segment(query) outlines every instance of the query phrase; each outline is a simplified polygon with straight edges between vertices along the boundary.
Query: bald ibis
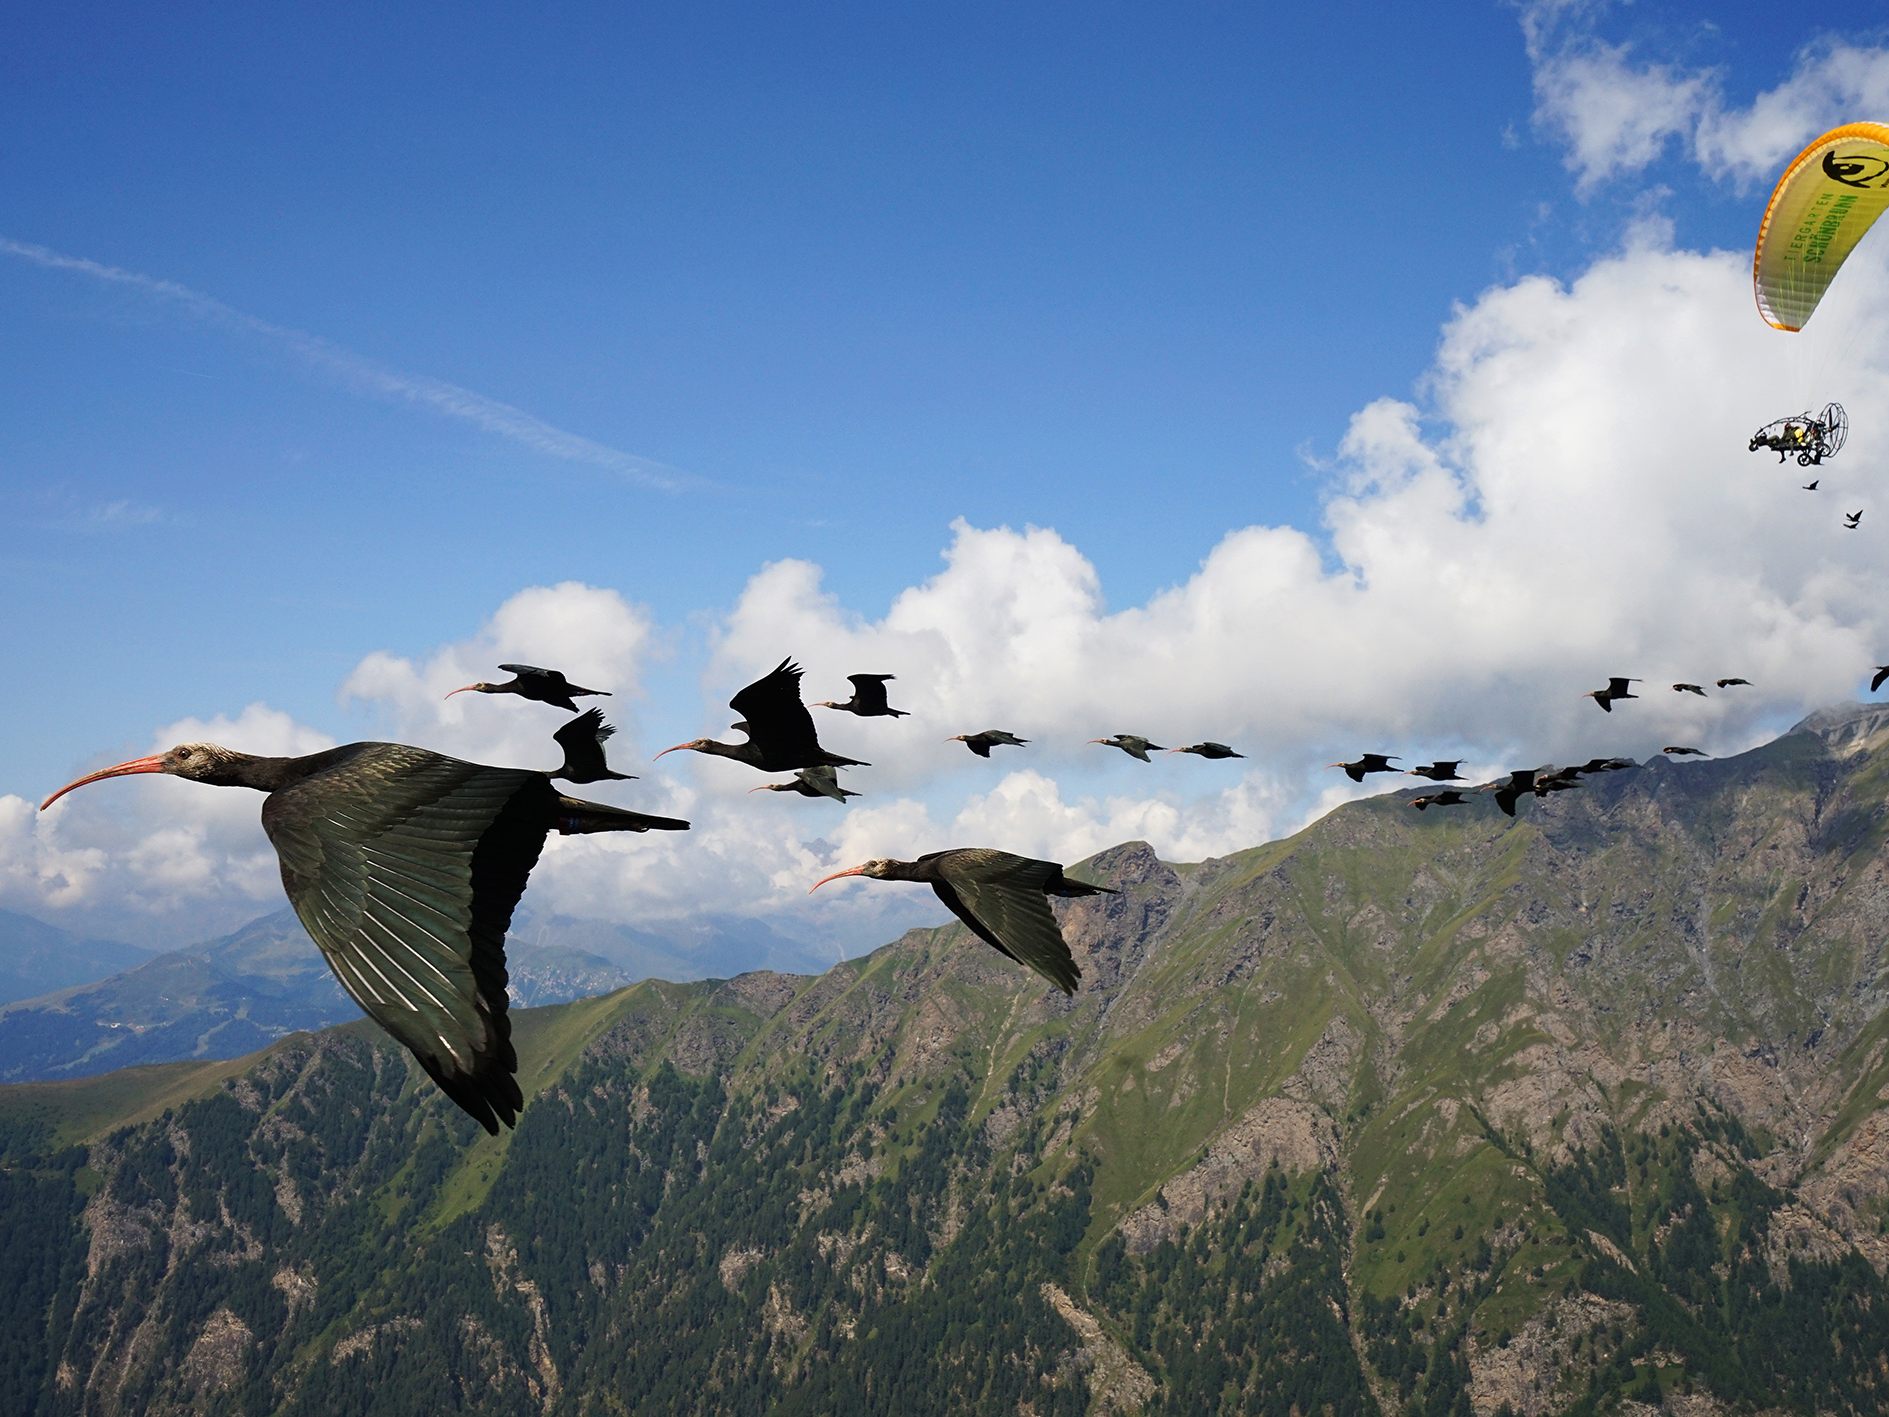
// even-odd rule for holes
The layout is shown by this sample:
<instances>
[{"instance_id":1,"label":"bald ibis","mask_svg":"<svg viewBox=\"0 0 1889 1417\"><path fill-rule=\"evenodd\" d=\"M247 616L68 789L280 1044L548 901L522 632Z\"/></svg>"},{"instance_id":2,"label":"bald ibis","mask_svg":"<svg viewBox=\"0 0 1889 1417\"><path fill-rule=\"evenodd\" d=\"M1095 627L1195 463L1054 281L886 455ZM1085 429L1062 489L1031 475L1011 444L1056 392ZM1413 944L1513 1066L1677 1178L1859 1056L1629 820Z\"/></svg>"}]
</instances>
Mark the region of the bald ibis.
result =
<instances>
[{"instance_id":1,"label":"bald ibis","mask_svg":"<svg viewBox=\"0 0 1889 1417\"><path fill-rule=\"evenodd\" d=\"M991 748L998 745L1021 746L1027 745L1031 740L1023 739L1003 730L992 729L970 734L953 735L944 741L962 741L972 753L986 759L990 758Z\"/></svg>"},{"instance_id":2,"label":"bald ibis","mask_svg":"<svg viewBox=\"0 0 1889 1417\"><path fill-rule=\"evenodd\" d=\"M1366 752L1359 759L1349 762L1334 762L1326 766L1342 768L1353 781L1361 783L1368 773L1404 772L1389 765L1400 756Z\"/></svg>"},{"instance_id":3,"label":"bald ibis","mask_svg":"<svg viewBox=\"0 0 1889 1417\"><path fill-rule=\"evenodd\" d=\"M562 795L545 773L478 765L402 744L363 742L298 757L260 757L205 743L191 743L83 776L44 799L42 811L79 786L122 775L163 773L220 786L245 786L264 792L261 822L279 857L284 888L299 918L351 999L411 1052L450 1098L494 1135L523 1107L509 1020L504 942L513 912L548 834L689 829L686 821L628 811Z\"/></svg>"},{"instance_id":4,"label":"bald ibis","mask_svg":"<svg viewBox=\"0 0 1889 1417\"><path fill-rule=\"evenodd\" d=\"M1432 806L1441 806L1464 805L1466 800L1461 791L1454 789L1447 789L1438 793L1421 795L1412 799L1409 805L1420 811L1425 810Z\"/></svg>"},{"instance_id":5,"label":"bald ibis","mask_svg":"<svg viewBox=\"0 0 1889 1417\"><path fill-rule=\"evenodd\" d=\"M1114 892L1112 888L1067 879L1059 863L1027 858L991 848L960 848L930 853L909 862L878 858L818 880L809 892L830 881L851 876L928 883L942 902L978 937L1008 957L1035 970L1067 994L1073 994L1080 972L1050 910L1047 896L1078 897Z\"/></svg>"},{"instance_id":6,"label":"bald ibis","mask_svg":"<svg viewBox=\"0 0 1889 1417\"><path fill-rule=\"evenodd\" d=\"M1586 693L1581 696L1593 698L1602 711L1611 712L1612 701L1639 697L1629 690L1627 686L1640 680L1615 676L1610 679L1607 687Z\"/></svg>"},{"instance_id":7,"label":"bald ibis","mask_svg":"<svg viewBox=\"0 0 1889 1417\"><path fill-rule=\"evenodd\" d=\"M1679 682L1671 686L1675 692L1685 692L1700 696L1707 696L1704 688L1698 684Z\"/></svg>"},{"instance_id":8,"label":"bald ibis","mask_svg":"<svg viewBox=\"0 0 1889 1417\"><path fill-rule=\"evenodd\" d=\"M1207 741L1193 745L1166 750L1170 752L1196 755L1209 760L1220 760L1234 758L1243 758L1247 755L1237 752L1227 745L1212 741Z\"/></svg>"},{"instance_id":9,"label":"bald ibis","mask_svg":"<svg viewBox=\"0 0 1889 1417\"><path fill-rule=\"evenodd\" d=\"M862 795L839 786L836 768L827 766L799 769L789 781L778 783L768 783L749 789L750 793L759 791L790 792L807 797L825 797L842 802L847 798Z\"/></svg>"},{"instance_id":10,"label":"bald ibis","mask_svg":"<svg viewBox=\"0 0 1889 1417\"><path fill-rule=\"evenodd\" d=\"M566 723L552 735L564 751L564 762L560 769L549 774L552 779L584 784L606 780L635 780L635 776L614 771L607 766L604 744L617 730L604 721L601 709L591 708Z\"/></svg>"},{"instance_id":11,"label":"bald ibis","mask_svg":"<svg viewBox=\"0 0 1889 1417\"><path fill-rule=\"evenodd\" d=\"M1145 763L1151 761L1148 755L1150 750L1163 751L1162 746L1144 737L1132 734L1116 734L1107 738L1087 740L1091 743L1114 747Z\"/></svg>"},{"instance_id":12,"label":"bald ibis","mask_svg":"<svg viewBox=\"0 0 1889 1417\"><path fill-rule=\"evenodd\" d=\"M576 696L610 696L610 691L601 691L572 685L561 672L522 664L500 664L499 668L514 675L514 679L500 683L476 682L450 691L446 697L462 692L472 691L484 694L511 693L532 701L543 702L576 713L578 708L572 699Z\"/></svg>"},{"instance_id":13,"label":"bald ibis","mask_svg":"<svg viewBox=\"0 0 1889 1417\"><path fill-rule=\"evenodd\" d=\"M847 676L855 691L849 700L843 702L821 701L813 705L852 713L858 716L907 716L907 712L889 707L885 683L897 677L889 674L855 674Z\"/></svg>"},{"instance_id":14,"label":"bald ibis","mask_svg":"<svg viewBox=\"0 0 1889 1417\"><path fill-rule=\"evenodd\" d=\"M1458 771L1461 760L1441 760L1432 764L1419 766L1405 771L1410 775L1418 775L1436 782L1461 781Z\"/></svg>"},{"instance_id":15,"label":"bald ibis","mask_svg":"<svg viewBox=\"0 0 1889 1417\"><path fill-rule=\"evenodd\" d=\"M728 702L743 718L733 726L749 736L746 742L733 745L700 738L665 749L657 757L673 751L686 750L737 760L766 772L781 772L816 766L869 766L861 761L828 752L819 745L811 714L800 699L801 668L785 658L772 672L742 689Z\"/></svg>"}]
</instances>

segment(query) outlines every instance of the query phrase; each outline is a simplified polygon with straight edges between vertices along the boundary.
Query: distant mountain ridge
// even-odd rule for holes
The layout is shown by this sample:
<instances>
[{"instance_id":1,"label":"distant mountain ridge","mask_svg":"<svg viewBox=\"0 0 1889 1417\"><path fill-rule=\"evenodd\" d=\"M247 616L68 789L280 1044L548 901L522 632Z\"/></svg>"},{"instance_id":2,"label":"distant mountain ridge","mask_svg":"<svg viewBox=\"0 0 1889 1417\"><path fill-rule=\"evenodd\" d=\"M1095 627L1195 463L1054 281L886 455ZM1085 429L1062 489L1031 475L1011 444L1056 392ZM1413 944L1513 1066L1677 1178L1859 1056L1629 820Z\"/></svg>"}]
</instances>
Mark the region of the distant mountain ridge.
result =
<instances>
[{"instance_id":1,"label":"distant mountain ridge","mask_svg":"<svg viewBox=\"0 0 1889 1417\"><path fill-rule=\"evenodd\" d=\"M18 912L0 909L0 1004L94 981L151 959L151 951L115 941L86 937Z\"/></svg>"},{"instance_id":2,"label":"distant mountain ridge","mask_svg":"<svg viewBox=\"0 0 1889 1417\"><path fill-rule=\"evenodd\" d=\"M1660 759L1501 815L1489 800L1417 814L1409 790L1345 805L1289 839L1188 866L1129 842L1080 869L1121 893L1058 906L1084 979L1068 1000L954 926L922 931L812 978L763 973L692 985L658 983L515 1016L526 1107L516 1132L487 1139L367 1024L283 1041L257 1057L0 1090L0 1330L46 1337L0 1349L0 1405L38 1412L929 1412L1582 1413L1882 1413L1889 1403L1889 708L1820 713L1756 751L1704 763Z\"/></svg>"}]
</instances>

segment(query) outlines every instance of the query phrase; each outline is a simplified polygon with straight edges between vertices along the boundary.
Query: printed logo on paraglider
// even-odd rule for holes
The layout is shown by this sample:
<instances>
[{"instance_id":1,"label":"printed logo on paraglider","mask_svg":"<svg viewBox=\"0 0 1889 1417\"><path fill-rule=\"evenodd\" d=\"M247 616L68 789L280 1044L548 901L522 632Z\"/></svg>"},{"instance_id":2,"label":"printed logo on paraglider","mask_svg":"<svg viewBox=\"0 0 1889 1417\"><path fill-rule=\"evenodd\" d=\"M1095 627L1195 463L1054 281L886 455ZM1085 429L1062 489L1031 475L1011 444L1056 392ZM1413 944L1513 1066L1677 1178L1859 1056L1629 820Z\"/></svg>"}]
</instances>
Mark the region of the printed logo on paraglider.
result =
<instances>
[{"instance_id":1,"label":"printed logo on paraglider","mask_svg":"<svg viewBox=\"0 0 1889 1417\"><path fill-rule=\"evenodd\" d=\"M1866 154L1842 155L1834 149L1824 155L1821 165L1824 175L1832 180L1848 186L1865 189L1884 184L1884 179L1889 176L1889 160Z\"/></svg>"}]
</instances>

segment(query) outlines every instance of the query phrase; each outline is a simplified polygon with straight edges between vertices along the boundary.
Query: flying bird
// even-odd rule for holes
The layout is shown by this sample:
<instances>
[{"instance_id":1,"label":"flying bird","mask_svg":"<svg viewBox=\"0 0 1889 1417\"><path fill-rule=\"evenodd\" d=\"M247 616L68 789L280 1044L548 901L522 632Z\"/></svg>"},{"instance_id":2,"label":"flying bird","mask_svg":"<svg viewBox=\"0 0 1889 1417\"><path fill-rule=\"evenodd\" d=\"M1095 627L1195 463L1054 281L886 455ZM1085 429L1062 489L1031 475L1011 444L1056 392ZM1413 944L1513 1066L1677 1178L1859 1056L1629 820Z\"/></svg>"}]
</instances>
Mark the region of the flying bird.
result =
<instances>
[{"instance_id":1,"label":"flying bird","mask_svg":"<svg viewBox=\"0 0 1889 1417\"><path fill-rule=\"evenodd\" d=\"M1003 730L991 729L971 734L954 735L944 741L962 741L972 753L987 760L990 756L991 748L998 745L1023 746L1031 742Z\"/></svg>"},{"instance_id":2,"label":"flying bird","mask_svg":"<svg viewBox=\"0 0 1889 1417\"><path fill-rule=\"evenodd\" d=\"M1403 772L1389 765L1399 756L1366 752L1359 759L1349 762L1334 762L1326 766L1342 768L1354 782L1362 782L1365 775L1372 773L1389 772Z\"/></svg>"},{"instance_id":3,"label":"flying bird","mask_svg":"<svg viewBox=\"0 0 1889 1417\"><path fill-rule=\"evenodd\" d=\"M1192 754L1211 760L1219 760L1233 758L1245 758L1244 754L1237 752L1225 744L1212 741L1206 741L1194 745L1166 750L1170 752Z\"/></svg>"},{"instance_id":4,"label":"flying bird","mask_svg":"<svg viewBox=\"0 0 1889 1417\"><path fill-rule=\"evenodd\" d=\"M689 823L576 799L559 793L545 773L473 764L407 745L365 741L298 757L260 757L205 743L191 743L83 776L44 799L42 811L76 788L119 775L163 773L220 786L245 786L264 792L262 826L279 855L283 885L297 915L351 999L409 1050L451 1099L492 1133L512 1124L523 1105L510 1033L504 941L512 916L548 834L689 829Z\"/></svg>"},{"instance_id":5,"label":"flying bird","mask_svg":"<svg viewBox=\"0 0 1889 1417\"><path fill-rule=\"evenodd\" d=\"M1117 892L1110 888L1065 878L1061 864L1022 857L991 848L960 848L925 854L911 862L877 858L817 880L809 892L830 881L851 876L929 883L940 900L982 940L1013 960L1029 966L1067 994L1073 994L1080 972L1050 910L1047 896L1078 897Z\"/></svg>"},{"instance_id":6,"label":"flying bird","mask_svg":"<svg viewBox=\"0 0 1889 1417\"><path fill-rule=\"evenodd\" d=\"M1694 747L1678 746L1668 746L1661 749L1662 753L1674 756L1711 756Z\"/></svg>"},{"instance_id":7,"label":"flying bird","mask_svg":"<svg viewBox=\"0 0 1889 1417\"><path fill-rule=\"evenodd\" d=\"M1870 692L1877 692L1881 687L1886 679L1889 679L1889 666L1876 666L1875 671L1869 685Z\"/></svg>"},{"instance_id":8,"label":"flying bird","mask_svg":"<svg viewBox=\"0 0 1889 1417\"><path fill-rule=\"evenodd\" d=\"M1444 782L1462 780L1457 772L1461 760L1440 760L1437 762L1405 770L1408 774L1421 776L1433 781Z\"/></svg>"},{"instance_id":9,"label":"flying bird","mask_svg":"<svg viewBox=\"0 0 1889 1417\"><path fill-rule=\"evenodd\" d=\"M1162 751L1162 746L1140 736L1131 734L1117 734L1108 738L1087 740L1091 743L1115 747L1144 762L1152 761L1148 756L1149 750Z\"/></svg>"},{"instance_id":10,"label":"flying bird","mask_svg":"<svg viewBox=\"0 0 1889 1417\"><path fill-rule=\"evenodd\" d=\"M1818 489L1820 483L1820 479L1813 479L1811 482L1802 486L1801 490L1814 491Z\"/></svg>"},{"instance_id":11,"label":"flying bird","mask_svg":"<svg viewBox=\"0 0 1889 1417\"><path fill-rule=\"evenodd\" d=\"M728 703L743 718L732 726L747 735L746 743L729 744L707 739L692 740L663 750L657 758L668 752L687 750L736 760L770 773L813 767L869 766L861 761L831 753L820 746L810 712L800 699L801 669L786 658L772 672L739 691Z\"/></svg>"},{"instance_id":12,"label":"flying bird","mask_svg":"<svg viewBox=\"0 0 1889 1417\"><path fill-rule=\"evenodd\" d=\"M1721 689L1734 686L1748 686L1752 683L1747 679L1739 677L1718 678L1715 682L1716 686Z\"/></svg>"},{"instance_id":13,"label":"flying bird","mask_svg":"<svg viewBox=\"0 0 1889 1417\"><path fill-rule=\"evenodd\" d=\"M1626 687L1631 683L1642 681L1620 677L1611 677L1606 688L1588 692L1582 696L1593 698L1602 710L1611 712L1612 702L1619 699L1638 698Z\"/></svg>"},{"instance_id":14,"label":"flying bird","mask_svg":"<svg viewBox=\"0 0 1889 1417\"><path fill-rule=\"evenodd\" d=\"M768 783L749 789L750 793L759 791L790 792L807 797L825 797L842 802L847 798L862 795L839 786L836 768L823 766L798 770L793 779L780 783Z\"/></svg>"},{"instance_id":15,"label":"flying bird","mask_svg":"<svg viewBox=\"0 0 1889 1417\"><path fill-rule=\"evenodd\" d=\"M1857 529L1863 516L1863 510L1843 514L1845 529Z\"/></svg>"},{"instance_id":16,"label":"flying bird","mask_svg":"<svg viewBox=\"0 0 1889 1417\"><path fill-rule=\"evenodd\" d=\"M546 703L576 713L578 708L572 699L576 696L610 696L610 691L601 691L572 685L561 672L522 664L500 664L499 668L515 675L513 679L500 683L476 682L451 691L445 697L469 691L485 694L511 693L530 700Z\"/></svg>"},{"instance_id":17,"label":"flying bird","mask_svg":"<svg viewBox=\"0 0 1889 1417\"><path fill-rule=\"evenodd\" d=\"M907 716L908 711L889 708L885 683L896 676L884 674L854 674L847 676L855 692L846 702L822 701L813 705L852 713L858 716Z\"/></svg>"},{"instance_id":18,"label":"flying bird","mask_svg":"<svg viewBox=\"0 0 1889 1417\"><path fill-rule=\"evenodd\" d=\"M567 722L552 735L564 751L564 764L557 770L547 775L553 779L582 784L605 780L635 780L635 776L614 771L607 766L604 744L617 730L604 721L601 709L590 708Z\"/></svg>"},{"instance_id":19,"label":"flying bird","mask_svg":"<svg viewBox=\"0 0 1889 1417\"><path fill-rule=\"evenodd\" d=\"M1701 696L1706 696L1706 691L1702 686L1690 683L1673 683L1672 690L1679 692L1686 692Z\"/></svg>"},{"instance_id":20,"label":"flying bird","mask_svg":"<svg viewBox=\"0 0 1889 1417\"><path fill-rule=\"evenodd\" d=\"M1460 790L1448 789L1438 793L1421 795L1412 799L1409 805L1420 811L1425 810L1432 806L1441 806L1464 805L1466 800Z\"/></svg>"},{"instance_id":21,"label":"flying bird","mask_svg":"<svg viewBox=\"0 0 1889 1417\"><path fill-rule=\"evenodd\" d=\"M1492 791L1498 806L1507 816L1515 817L1515 804L1522 794L1533 791L1536 774L1536 770L1517 770L1510 773L1505 783L1486 785L1482 790Z\"/></svg>"},{"instance_id":22,"label":"flying bird","mask_svg":"<svg viewBox=\"0 0 1889 1417\"><path fill-rule=\"evenodd\" d=\"M1566 770L1580 774L1592 774L1629 769L1637 766L1632 760L1624 758L1591 758L1585 763L1576 768Z\"/></svg>"}]
</instances>

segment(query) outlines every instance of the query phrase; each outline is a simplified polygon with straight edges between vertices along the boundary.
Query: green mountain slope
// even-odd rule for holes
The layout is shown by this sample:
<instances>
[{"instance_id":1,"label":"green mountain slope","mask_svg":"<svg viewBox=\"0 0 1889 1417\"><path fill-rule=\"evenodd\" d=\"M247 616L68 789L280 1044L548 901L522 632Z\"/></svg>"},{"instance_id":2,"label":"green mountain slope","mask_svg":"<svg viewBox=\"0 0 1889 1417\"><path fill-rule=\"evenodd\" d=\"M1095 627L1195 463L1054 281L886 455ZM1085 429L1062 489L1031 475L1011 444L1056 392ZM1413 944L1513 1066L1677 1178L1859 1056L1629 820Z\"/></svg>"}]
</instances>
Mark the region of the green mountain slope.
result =
<instances>
[{"instance_id":1,"label":"green mountain slope","mask_svg":"<svg viewBox=\"0 0 1889 1417\"><path fill-rule=\"evenodd\" d=\"M922 932L820 976L661 984L517 1015L528 1105L515 1134L486 1139L367 1026L291 1038L246 1063L162 1068L0 1092L5 1285L0 1400L9 1411L179 1412L1112 1411L1308 1413L1615 1412L1633 1400L1688 1411L1878 1412L1889 1408L1889 1039L1881 947L1888 936L1889 712L1821 715L1763 749L1723 762L1652 765L1501 815L1489 804L1415 814L1403 793L1343 807L1290 840L1187 867L1126 844L1083 868L1123 893L1066 905L1084 988L1066 1000L954 927Z\"/></svg>"}]
</instances>

